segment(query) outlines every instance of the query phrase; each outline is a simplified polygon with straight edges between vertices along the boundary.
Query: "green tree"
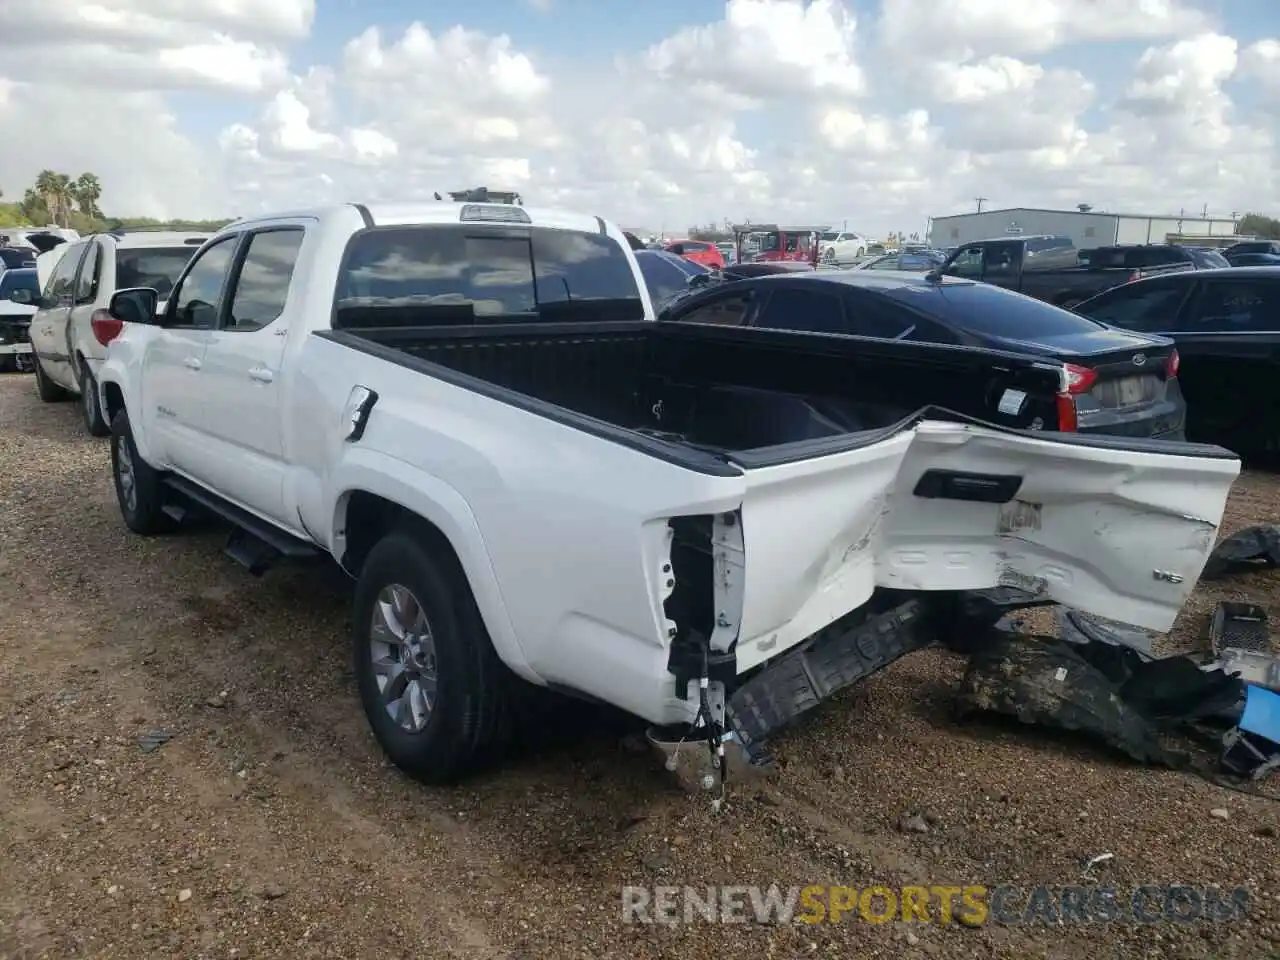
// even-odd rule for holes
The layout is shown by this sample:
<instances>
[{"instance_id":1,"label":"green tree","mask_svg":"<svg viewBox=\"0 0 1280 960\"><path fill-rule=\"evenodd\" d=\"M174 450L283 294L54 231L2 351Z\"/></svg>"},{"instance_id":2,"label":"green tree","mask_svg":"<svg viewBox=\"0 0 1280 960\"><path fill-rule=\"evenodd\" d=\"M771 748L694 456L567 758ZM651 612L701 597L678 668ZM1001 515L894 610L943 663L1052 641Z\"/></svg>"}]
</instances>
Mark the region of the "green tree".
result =
<instances>
[{"instance_id":1,"label":"green tree","mask_svg":"<svg viewBox=\"0 0 1280 960\"><path fill-rule=\"evenodd\" d=\"M71 185L71 194L80 212L85 216L92 219L101 219L102 215L97 203L101 196L102 191L101 182L95 174L88 172L83 172Z\"/></svg>"},{"instance_id":2,"label":"green tree","mask_svg":"<svg viewBox=\"0 0 1280 960\"><path fill-rule=\"evenodd\" d=\"M34 186L26 189L23 199L17 206L24 217L31 225L45 225L50 222L50 218L47 203Z\"/></svg>"},{"instance_id":3,"label":"green tree","mask_svg":"<svg viewBox=\"0 0 1280 960\"><path fill-rule=\"evenodd\" d=\"M1237 233L1244 236L1254 236L1274 240L1280 240L1280 220L1258 213L1248 213L1239 220L1237 227Z\"/></svg>"}]
</instances>

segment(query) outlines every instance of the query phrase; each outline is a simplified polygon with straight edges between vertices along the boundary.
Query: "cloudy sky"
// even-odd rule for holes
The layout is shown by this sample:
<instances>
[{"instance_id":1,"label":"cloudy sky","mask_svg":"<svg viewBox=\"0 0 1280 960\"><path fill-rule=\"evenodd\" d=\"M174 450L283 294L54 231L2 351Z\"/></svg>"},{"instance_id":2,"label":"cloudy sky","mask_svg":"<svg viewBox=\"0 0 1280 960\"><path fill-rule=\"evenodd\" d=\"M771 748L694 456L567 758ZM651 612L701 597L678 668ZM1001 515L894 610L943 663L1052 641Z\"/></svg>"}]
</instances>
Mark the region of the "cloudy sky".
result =
<instances>
[{"instance_id":1,"label":"cloudy sky","mask_svg":"<svg viewBox=\"0 0 1280 960\"><path fill-rule=\"evenodd\" d=\"M569 207L672 233L709 220L821 221L874 233L922 229L926 218L970 209L979 195L992 207L1091 204L1141 212L1280 210L1280 2L1273 0L509 0L3 0L0 9L0 189L17 196L41 167L100 175L107 213L161 216L235 216L328 200L407 200L476 184L523 190L527 202Z\"/></svg>"}]
</instances>

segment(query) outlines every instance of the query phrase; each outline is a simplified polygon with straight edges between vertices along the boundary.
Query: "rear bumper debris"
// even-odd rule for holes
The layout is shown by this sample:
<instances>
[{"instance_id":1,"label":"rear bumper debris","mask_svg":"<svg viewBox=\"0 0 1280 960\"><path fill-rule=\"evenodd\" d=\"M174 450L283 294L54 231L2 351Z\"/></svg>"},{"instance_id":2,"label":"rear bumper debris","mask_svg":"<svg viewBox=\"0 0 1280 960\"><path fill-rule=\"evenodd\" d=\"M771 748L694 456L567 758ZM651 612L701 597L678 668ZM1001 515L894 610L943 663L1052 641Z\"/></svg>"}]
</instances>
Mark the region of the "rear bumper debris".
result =
<instances>
[{"instance_id":1,"label":"rear bumper debris","mask_svg":"<svg viewBox=\"0 0 1280 960\"><path fill-rule=\"evenodd\" d=\"M841 620L817 634L810 642L785 654L737 689L729 698L726 708L727 727L738 744L754 762L764 762L763 741L832 695L872 675L907 654L933 644L934 634L924 601L910 600L882 613L867 617L853 627Z\"/></svg>"}]
</instances>

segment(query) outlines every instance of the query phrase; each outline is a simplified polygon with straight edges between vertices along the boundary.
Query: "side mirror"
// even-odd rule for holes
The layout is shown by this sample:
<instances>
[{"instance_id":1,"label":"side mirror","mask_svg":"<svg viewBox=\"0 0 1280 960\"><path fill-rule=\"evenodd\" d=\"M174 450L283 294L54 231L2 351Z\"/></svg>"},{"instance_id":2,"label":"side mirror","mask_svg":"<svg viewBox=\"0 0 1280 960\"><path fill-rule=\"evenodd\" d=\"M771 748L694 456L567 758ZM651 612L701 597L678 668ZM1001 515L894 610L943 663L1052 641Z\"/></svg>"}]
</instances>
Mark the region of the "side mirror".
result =
<instances>
[{"instance_id":1,"label":"side mirror","mask_svg":"<svg viewBox=\"0 0 1280 960\"><path fill-rule=\"evenodd\" d=\"M111 298L107 312L115 319L125 322L149 324L155 323L159 298L158 290L147 287L137 287L117 291Z\"/></svg>"},{"instance_id":2,"label":"side mirror","mask_svg":"<svg viewBox=\"0 0 1280 960\"><path fill-rule=\"evenodd\" d=\"M20 288L14 290L10 296L10 300L15 303L27 305L31 305L35 303L37 299L29 290Z\"/></svg>"}]
</instances>

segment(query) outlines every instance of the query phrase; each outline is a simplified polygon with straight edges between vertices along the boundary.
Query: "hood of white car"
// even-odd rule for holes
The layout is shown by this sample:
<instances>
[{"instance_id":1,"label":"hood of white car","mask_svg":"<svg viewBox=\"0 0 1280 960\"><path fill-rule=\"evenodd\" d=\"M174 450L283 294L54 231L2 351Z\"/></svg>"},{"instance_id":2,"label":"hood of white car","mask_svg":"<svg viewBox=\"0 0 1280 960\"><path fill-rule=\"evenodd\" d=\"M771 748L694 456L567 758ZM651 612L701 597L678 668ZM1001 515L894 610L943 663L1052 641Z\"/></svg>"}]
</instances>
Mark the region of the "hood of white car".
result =
<instances>
[{"instance_id":1,"label":"hood of white car","mask_svg":"<svg viewBox=\"0 0 1280 960\"><path fill-rule=\"evenodd\" d=\"M0 317L10 318L19 317L31 317L35 313L37 308L33 305L15 303L11 301L0 301Z\"/></svg>"}]
</instances>

